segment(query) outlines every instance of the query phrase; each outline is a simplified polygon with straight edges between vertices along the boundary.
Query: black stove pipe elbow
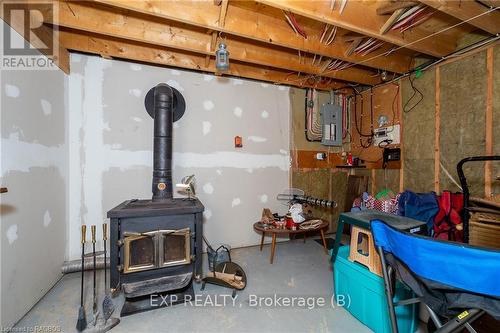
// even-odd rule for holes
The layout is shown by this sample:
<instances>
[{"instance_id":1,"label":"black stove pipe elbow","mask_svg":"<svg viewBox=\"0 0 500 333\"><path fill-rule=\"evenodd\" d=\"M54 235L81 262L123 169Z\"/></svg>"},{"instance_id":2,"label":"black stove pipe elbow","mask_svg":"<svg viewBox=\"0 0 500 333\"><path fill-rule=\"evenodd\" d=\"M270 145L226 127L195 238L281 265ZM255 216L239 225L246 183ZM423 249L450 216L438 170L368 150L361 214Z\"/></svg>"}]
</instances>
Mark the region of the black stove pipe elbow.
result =
<instances>
[{"instance_id":1,"label":"black stove pipe elbow","mask_svg":"<svg viewBox=\"0 0 500 333\"><path fill-rule=\"evenodd\" d=\"M152 201L162 201L174 198L173 197L172 172L172 140L174 112L173 107L174 97L172 88L166 84L160 83L154 88L154 135L153 160Z\"/></svg>"}]
</instances>

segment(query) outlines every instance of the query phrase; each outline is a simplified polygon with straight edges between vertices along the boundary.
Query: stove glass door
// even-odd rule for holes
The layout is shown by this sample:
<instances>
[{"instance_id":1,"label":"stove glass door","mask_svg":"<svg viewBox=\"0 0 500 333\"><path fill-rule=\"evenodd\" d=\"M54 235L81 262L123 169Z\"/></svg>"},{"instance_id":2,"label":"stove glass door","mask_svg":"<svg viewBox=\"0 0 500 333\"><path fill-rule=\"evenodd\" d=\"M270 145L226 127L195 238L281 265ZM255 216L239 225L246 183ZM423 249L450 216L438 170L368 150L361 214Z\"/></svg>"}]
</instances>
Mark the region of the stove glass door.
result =
<instances>
[{"instance_id":1,"label":"stove glass door","mask_svg":"<svg viewBox=\"0 0 500 333\"><path fill-rule=\"evenodd\" d=\"M160 267L165 267L177 265L188 264L191 262L191 256L190 231L189 227L184 229L174 230L160 230L158 233L159 239Z\"/></svg>"},{"instance_id":2,"label":"stove glass door","mask_svg":"<svg viewBox=\"0 0 500 333\"><path fill-rule=\"evenodd\" d=\"M155 235L139 235L135 236L129 236L124 238L124 273L139 271L156 268L157 266L157 258L156 239Z\"/></svg>"}]
</instances>

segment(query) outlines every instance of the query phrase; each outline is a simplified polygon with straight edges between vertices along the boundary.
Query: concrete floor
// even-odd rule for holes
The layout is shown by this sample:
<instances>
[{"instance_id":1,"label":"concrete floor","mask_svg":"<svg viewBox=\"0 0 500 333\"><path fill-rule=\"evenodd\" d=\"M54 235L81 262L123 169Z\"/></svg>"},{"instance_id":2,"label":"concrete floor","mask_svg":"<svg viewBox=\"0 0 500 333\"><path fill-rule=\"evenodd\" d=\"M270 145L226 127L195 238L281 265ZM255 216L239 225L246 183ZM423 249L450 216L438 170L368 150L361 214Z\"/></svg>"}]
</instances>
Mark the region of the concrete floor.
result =
<instances>
[{"instance_id":1,"label":"concrete floor","mask_svg":"<svg viewBox=\"0 0 500 333\"><path fill-rule=\"evenodd\" d=\"M232 259L245 269L248 279L247 289L238 293L234 307L228 296L226 307L209 306L201 307L179 305L141 313L122 318L121 322L112 332L289 332L351 332L362 333L371 331L342 308L338 307L333 308L329 303L333 291L332 269L327 255L319 244L310 239L304 245L301 240L277 244L274 265L269 264L270 245L266 245L261 253L257 247L232 250ZM60 326L62 332L74 332L79 304L79 296L80 274L66 274L47 295L18 323L17 328L50 325ZM273 296L274 294L291 296L324 297L328 302L327 306L310 310L297 307L250 306L249 300L252 294L261 297ZM200 295L203 302L214 301L218 294L217 302L222 303L223 299L220 295L230 295L230 290L209 284L204 291L200 291L200 285L195 284L195 294ZM89 271L86 286L86 307L87 319L92 317L92 305L91 274ZM102 271L99 277L99 295L103 295ZM123 301L122 296L113 299L119 308ZM119 309L113 315L119 316ZM99 304L103 301L100 296Z\"/></svg>"}]
</instances>

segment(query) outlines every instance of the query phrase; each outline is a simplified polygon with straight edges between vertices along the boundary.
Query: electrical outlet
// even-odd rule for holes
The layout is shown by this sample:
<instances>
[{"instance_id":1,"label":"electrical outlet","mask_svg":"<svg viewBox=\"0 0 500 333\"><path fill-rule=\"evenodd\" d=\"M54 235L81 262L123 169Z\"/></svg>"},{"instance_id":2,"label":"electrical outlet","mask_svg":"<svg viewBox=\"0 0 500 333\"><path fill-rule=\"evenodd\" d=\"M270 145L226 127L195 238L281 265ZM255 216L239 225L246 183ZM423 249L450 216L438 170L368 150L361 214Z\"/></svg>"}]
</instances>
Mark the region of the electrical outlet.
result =
<instances>
[{"instance_id":1,"label":"electrical outlet","mask_svg":"<svg viewBox=\"0 0 500 333\"><path fill-rule=\"evenodd\" d=\"M373 145L376 146L385 141L387 145L388 144L399 144L400 142L400 126L398 123L397 125L377 128L378 129L374 129L374 132Z\"/></svg>"},{"instance_id":2,"label":"electrical outlet","mask_svg":"<svg viewBox=\"0 0 500 333\"><path fill-rule=\"evenodd\" d=\"M317 153L316 155L316 159L319 160L325 160L327 156L326 153Z\"/></svg>"}]
</instances>

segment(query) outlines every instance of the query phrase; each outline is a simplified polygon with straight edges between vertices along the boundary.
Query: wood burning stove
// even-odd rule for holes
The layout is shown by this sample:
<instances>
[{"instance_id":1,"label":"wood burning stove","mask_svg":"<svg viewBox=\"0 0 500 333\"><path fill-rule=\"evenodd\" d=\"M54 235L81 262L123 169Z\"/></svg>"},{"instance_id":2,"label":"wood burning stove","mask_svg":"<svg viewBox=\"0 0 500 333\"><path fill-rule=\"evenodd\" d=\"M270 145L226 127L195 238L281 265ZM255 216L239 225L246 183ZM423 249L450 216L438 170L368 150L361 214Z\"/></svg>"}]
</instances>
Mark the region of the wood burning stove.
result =
<instances>
[{"instance_id":1,"label":"wood burning stove","mask_svg":"<svg viewBox=\"0 0 500 333\"><path fill-rule=\"evenodd\" d=\"M154 139L152 200L128 200L109 211L107 216L111 219L110 268L111 272L110 287L115 292L121 290L125 293L126 300L121 316L152 308L149 295L154 294L163 294L163 300L170 296L173 300L182 301L185 295L193 295L192 282L202 276L202 215L204 208L197 198L173 198L171 174L172 146L172 123L183 115L185 105L184 100L179 92L165 84L159 84L148 92L145 103L147 111L154 119ZM164 306L169 302L162 302Z\"/></svg>"}]
</instances>

